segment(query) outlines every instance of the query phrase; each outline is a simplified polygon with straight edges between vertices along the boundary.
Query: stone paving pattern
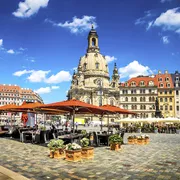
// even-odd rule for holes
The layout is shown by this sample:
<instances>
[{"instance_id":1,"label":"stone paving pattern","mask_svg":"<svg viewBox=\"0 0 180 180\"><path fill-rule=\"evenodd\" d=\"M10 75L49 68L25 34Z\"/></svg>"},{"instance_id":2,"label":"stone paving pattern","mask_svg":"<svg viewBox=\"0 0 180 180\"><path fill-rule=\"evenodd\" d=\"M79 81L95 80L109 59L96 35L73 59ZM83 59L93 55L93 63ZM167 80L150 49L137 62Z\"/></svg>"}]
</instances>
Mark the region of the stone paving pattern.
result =
<instances>
[{"instance_id":1,"label":"stone paving pattern","mask_svg":"<svg viewBox=\"0 0 180 180\"><path fill-rule=\"evenodd\" d=\"M68 162L62 159L52 159L48 157L49 151L47 147L45 147L28 143L23 143L13 140L2 138L0 138L0 165L18 173L32 180L43 180L47 179L54 180L97 180L134 180L138 179L147 180L180 180L180 135L176 134L149 134L151 141L149 145L127 145L127 136L130 134L125 134L124 139L125 143L119 152L110 151L108 147L101 147L95 148L95 155L93 160L84 160L81 162Z\"/></svg>"}]
</instances>

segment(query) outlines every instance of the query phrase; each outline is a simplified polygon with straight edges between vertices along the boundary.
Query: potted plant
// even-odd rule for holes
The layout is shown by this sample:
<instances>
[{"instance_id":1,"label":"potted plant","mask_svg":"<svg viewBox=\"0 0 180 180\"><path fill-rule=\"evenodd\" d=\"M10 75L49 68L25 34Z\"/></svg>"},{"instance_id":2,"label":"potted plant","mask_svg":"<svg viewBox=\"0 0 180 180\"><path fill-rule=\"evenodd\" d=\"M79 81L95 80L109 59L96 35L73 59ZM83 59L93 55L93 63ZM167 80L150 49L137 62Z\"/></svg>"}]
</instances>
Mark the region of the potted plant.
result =
<instances>
[{"instance_id":1,"label":"potted plant","mask_svg":"<svg viewBox=\"0 0 180 180\"><path fill-rule=\"evenodd\" d=\"M158 128L156 127L154 127L154 133L158 133Z\"/></svg>"},{"instance_id":2,"label":"potted plant","mask_svg":"<svg viewBox=\"0 0 180 180\"><path fill-rule=\"evenodd\" d=\"M120 149L120 145L121 145L123 141L122 137L121 137L117 134L113 135L112 134L109 138L109 141L111 150L115 150L116 151Z\"/></svg>"},{"instance_id":3,"label":"potted plant","mask_svg":"<svg viewBox=\"0 0 180 180\"><path fill-rule=\"evenodd\" d=\"M145 135L145 140L144 144L149 144L150 139L149 136L150 135Z\"/></svg>"},{"instance_id":4,"label":"potted plant","mask_svg":"<svg viewBox=\"0 0 180 180\"><path fill-rule=\"evenodd\" d=\"M65 149L66 155L66 160L69 161L74 161L72 162L80 161L82 157L82 156L81 152L82 148L81 146L75 143L70 143L66 145L66 151Z\"/></svg>"},{"instance_id":5,"label":"potted plant","mask_svg":"<svg viewBox=\"0 0 180 180\"><path fill-rule=\"evenodd\" d=\"M137 133L141 133L141 125L139 123L137 126Z\"/></svg>"},{"instance_id":6,"label":"potted plant","mask_svg":"<svg viewBox=\"0 0 180 180\"><path fill-rule=\"evenodd\" d=\"M145 143L145 136L143 135L139 136L137 136L137 144L140 145L144 145Z\"/></svg>"},{"instance_id":7,"label":"potted plant","mask_svg":"<svg viewBox=\"0 0 180 180\"><path fill-rule=\"evenodd\" d=\"M81 135L82 133L83 137L86 137L87 135L87 131L85 130L81 130Z\"/></svg>"},{"instance_id":8,"label":"potted plant","mask_svg":"<svg viewBox=\"0 0 180 180\"><path fill-rule=\"evenodd\" d=\"M136 144L137 143L137 139L135 135L130 135L128 138L128 144Z\"/></svg>"},{"instance_id":9,"label":"potted plant","mask_svg":"<svg viewBox=\"0 0 180 180\"><path fill-rule=\"evenodd\" d=\"M94 156L94 148L89 146L90 140L88 138L85 138L81 139L80 143L81 141L82 151L82 158L89 159L93 158Z\"/></svg>"},{"instance_id":10,"label":"potted plant","mask_svg":"<svg viewBox=\"0 0 180 180\"><path fill-rule=\"evenodd\" d=\"M64 141L62 140L54 140L54 139L50 141L48 145L48 147L50 150L50 157L53 158L60 158L64 157L64 149L65 145L64 147Z\"/></svg>"}]
</instances>

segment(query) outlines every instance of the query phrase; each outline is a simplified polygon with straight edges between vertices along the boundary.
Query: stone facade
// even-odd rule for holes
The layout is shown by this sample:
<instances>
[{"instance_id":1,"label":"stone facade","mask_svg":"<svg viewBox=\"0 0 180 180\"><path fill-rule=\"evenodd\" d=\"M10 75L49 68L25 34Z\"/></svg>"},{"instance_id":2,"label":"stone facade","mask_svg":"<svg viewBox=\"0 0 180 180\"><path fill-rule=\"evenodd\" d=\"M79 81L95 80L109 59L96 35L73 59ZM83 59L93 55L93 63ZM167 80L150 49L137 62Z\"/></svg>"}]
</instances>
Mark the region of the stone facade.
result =
<instances>
[{"instance_id":1,"label":"stone facade","mask_svg":"<svg viewBox=\"0 0 180 180\"><path fill-rule=\"evenodd\" d=\"M158 97L157 88L157 82L154 76L150 77L146 76L137 76L139 77L132 78L127 81L124 83L120 83L120 103L122 108L132 111L136 112L138 117L143 118L150 118L155 116L155 102L157 95ZM122 118L128 117L129 116L127 115L121 115ZM131 116L133 117L133 115L128 115Z\"/></svg>"},{"instance_id":2,"label":"stone facade","mask_svg":"<svg viewBox=\"0 0 180 180\"><path fill-rule=\"evenodd\" d=\"M175 107L174 105L175 113L175 117L176 117L180 118L180 74L177 70L174 74L171 74L174 87L174 94L175 98L174 96L175 100L174 100L175 102Z\"/></svg>"},{"instance_id":3,"label":"stone facade","mask_svg":"<svg viewBox=\"0 0 180 180\"><path fill-rule=\"evenodd\" d=\"M100 52L99 46L98 43L98 36L96 31L92 28L90 32L89 31L88 40L88 46L86 54L82 57L80 59L78 67L77 72L74 72L72 79L70 90L68 92L68 99L72 99L74 98L85 102L88 103L99 106L103 105L108 104L119 106L119 82L120 76L119 78L118 70L116 64L114 65L114 69L112 77L112 80L110 80L109 71L107 62L105 58Z\"/></svg>"}]
</instances>

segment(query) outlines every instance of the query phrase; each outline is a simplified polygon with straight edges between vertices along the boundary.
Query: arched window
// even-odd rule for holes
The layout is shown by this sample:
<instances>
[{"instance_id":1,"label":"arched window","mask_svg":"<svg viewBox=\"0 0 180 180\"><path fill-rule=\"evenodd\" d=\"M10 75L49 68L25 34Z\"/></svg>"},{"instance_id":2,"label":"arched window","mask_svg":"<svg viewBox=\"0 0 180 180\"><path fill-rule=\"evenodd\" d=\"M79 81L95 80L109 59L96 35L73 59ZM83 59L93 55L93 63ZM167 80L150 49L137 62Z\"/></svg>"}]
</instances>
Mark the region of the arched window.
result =
<instances>
[{"instance_id":1,"label":"arched window","mask_svg":"<svg viewBox=\"0 0 180 180\"><path fill-rule=\"evenodd\" d=\"M90 104L90 99L88 98L86 98L85 102L89 104Z\"/></svg>"},{"instance_id":2,"label":"arched window","mask_svg":"<svg viewBox=\"0 0 180 180\"><path fill-rule=\"evenodd\" d=\"M153 81L149 81L149 86L153 86L154 84L154 82Z\"/></svg>"},{"instance_id":3,"label":"arched window","mask_svg":"<svg viewBox=\"0 0 180 180\"><path fill-rule=\"evenodd\" d=\"M169 89L170 87L170 83L167 83L166 85Z\"/></svg>"},{"instance_id":4,"label":"arched window","mask_svg":"<svg viewBox=\"0 0 180 180\"><path fill-rule=\"evenodd\" d=\"M131 96L131 102L135 101L134 100L133 96L132 98Z\"/></svg>"},{"instance_id":5,"label":"arched window","mask_svg":"<svg viewBox=\"0 0 180 180\"><path fill-rule=\"evenodd\" d=\"M149 102L153 101L152 100L150 96L149 98Z\"/></svg>"},{"instance_id":6,"label":"arched window","mask_svg":"<svg viewBox=\"0 0 180 180\"><path fill-rule=\"evenodd\" d=\"M112 99L110 99L110 105L113 106L114 106L114 100Z\"/></svg>"},{"instance_id":7,"label":"arched window","mask_svg":"<svg viewBox=\"0 0 180 180\"><path fill-rule=\"evenodd\" d=\"M143 98L143 102L145 102L146 98L144 96Z\"/></svg>"},{"instance_id":8,"label":"arched window","mask_svg":"<svg viewBox=\"0 0 180 180\"><path fill-rule=\"evenodd\" d=\"M127 98L126 96L125 101L128 102L128 97Z\"/></svg>"},{"instance_id":9,"label":"arched window","mask_svg":"<svg viewBox=\"0 0 180 180\"><path fill-rule=\"evenodd\" d=\"M160 83L160 87L163 87L163 83Z\"/></svg>"},{"instance_id":10,"label":"arched window","mask_svg":"<svg viewBox=\"0 0 180 180\"><path fill-rule=\"evenodd\" d=\"M96 46L96 39L94 38L92 38L92 45L93 47Z\"/></svg>"},{"instance_id":11,"label":"arched window","mask_svg":"<svg viewBox=\"0 0 180 180\"><path fill-rule=\"evenodd\" d=\"M134 99L135 103L137 100L136 96Z\"/></svg>"},{"instance_id":12,"label":"arched window","mask_svg":"<svg viewBox=\"0 0 180 180\"><path fill-rule=\"evenodd\" d=\"M140 98L140 102L142 102L143 98L141 96Z\"/></svg>"},{"instance_id":13,"label":"arched window","mask_svg":"<svg viewBox=\"0 0 180 180\"><path fill-rule=\"evenodd\" d=\"M134 109L136 110L137 109L137 105L134 105Z\"/></svg>"},{"instance_id":14,"label":"arched window","mask_svg":"<svg viewBox=\"0 0 180 180\"><path fill-rule=\"evenodd\" d=\"M143 80L142 82L141 80L140 85L140 86L144 86L145 85Z\"/></svg>"},{"instance_id":15,"label":"arched window","mask_svg":"<svg viewBox=\"0 0 180 180\"><path fill-rule=\"evenodd\" d=\"M152 96L152 102L156 101L155 100L154 96L153 98Z\"/></svg>"},{"instance_id":16,"label":"arched window","mask_svg":"<svg viewBox=\"0 0 180 180\"><path fill-rule=\"evenodd\" d=\"M83 70L86 70L87 68L87 63L84 63L83 66Z\"/></svg>"}]
</instances>

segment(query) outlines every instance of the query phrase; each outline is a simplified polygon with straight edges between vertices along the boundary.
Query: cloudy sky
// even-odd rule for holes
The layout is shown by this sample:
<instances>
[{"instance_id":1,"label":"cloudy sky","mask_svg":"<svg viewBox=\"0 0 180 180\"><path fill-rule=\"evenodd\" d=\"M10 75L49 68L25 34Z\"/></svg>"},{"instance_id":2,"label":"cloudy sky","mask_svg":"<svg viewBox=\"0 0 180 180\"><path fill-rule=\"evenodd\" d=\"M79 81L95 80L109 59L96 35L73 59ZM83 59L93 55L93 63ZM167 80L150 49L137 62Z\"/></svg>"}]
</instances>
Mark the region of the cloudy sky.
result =
<instances>
[{"instance_id":1,"label":"cloudy sky","mask_svg":"<svg viewBox=\"0 0 180 180\"><path fill-rule=\"evenodd\" d=\"M155 73L159 70L163 71L167 70L172 73L180 68L180 0L105 0L101 1L93 0L90 1L82 0L0 0L0 84L16 84L24 88L31 88L40 94L46 103L63 100L66 99L66 93L70 86L71 76L73 73L73 69L77 67L80 57L85 54L87 46L87 35L93 22L99 36L99 45L102 54L106 56L111 74L115 62L117 63L122 83L129 78L139 75L146 75Z\"/></svg>"}]
</instances>

